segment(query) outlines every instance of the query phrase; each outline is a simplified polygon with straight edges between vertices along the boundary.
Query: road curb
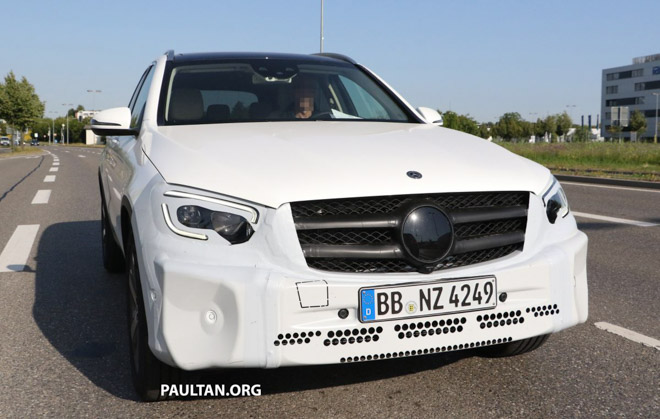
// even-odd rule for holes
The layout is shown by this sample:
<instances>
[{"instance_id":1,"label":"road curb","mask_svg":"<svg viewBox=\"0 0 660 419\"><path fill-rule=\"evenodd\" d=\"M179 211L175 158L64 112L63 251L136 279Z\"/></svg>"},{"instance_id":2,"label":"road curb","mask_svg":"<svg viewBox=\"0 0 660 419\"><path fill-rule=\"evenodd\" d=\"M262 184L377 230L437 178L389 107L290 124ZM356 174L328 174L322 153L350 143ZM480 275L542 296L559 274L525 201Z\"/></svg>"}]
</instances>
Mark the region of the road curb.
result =
<instances>
[{"instance_id":1,"label":"road curb","mask_svg":"<svg viewBox=\"0 0 660 419\"><path fill-rule=\"evenodd\" d=\"M618 186L638 188L656 189L660 191L660 182L639 181L616 179L583 176L563 175L555 174L555 177L560 181L565 181L583 183L597 184Z\"/></svg>"}]
</instances>

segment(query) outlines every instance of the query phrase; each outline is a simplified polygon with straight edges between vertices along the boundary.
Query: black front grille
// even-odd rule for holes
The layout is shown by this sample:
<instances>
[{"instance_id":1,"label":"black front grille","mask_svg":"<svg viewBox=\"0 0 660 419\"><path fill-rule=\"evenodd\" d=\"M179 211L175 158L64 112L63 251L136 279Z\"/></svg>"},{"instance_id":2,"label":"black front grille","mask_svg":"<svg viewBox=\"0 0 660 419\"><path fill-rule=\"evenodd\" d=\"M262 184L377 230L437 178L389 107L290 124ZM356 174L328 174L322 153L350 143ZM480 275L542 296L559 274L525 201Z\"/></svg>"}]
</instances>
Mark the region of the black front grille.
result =
<instances>
[{"instance_id":1,"label":"black front grille","mask_svg":"<svg viewBox=\"0 0 660 419\"><path fill-rule=\"evenodd\" d=\"M390 197L355 198L344 199L297 202L291 205L294 218L315 217L320 216L378 214L390 213L396 210L406 201L412 198L420 198L412 196L392 196ZM528 192L508 192L496 193L474 193L440 194L421 197L432 200L436 204L448 210L463 208L528 206Z\"/></svg>"},{"instance_id":2,"label":"black front grille","mask_svg":"<svg viewBox=\"0 0 660 419\"><path fill-rule=\"evenodd\" d=\"M529 198L529 192L485 192L360 198L298 202L292 203L291 207L300 243L309 267L325 271L363 273L413 272L430 272L479 263L503 257L523 248ZM407 205L415 202L427 202L441 208L449 217L454 227L454 244L447 256L432 266L421 267L409 260L401 246L398 230Z\"/></svg>"},{"instance_id":3,"label":"black front grille","mask_svg":"<svg viewBox=\"0 0 660 419\"><path fill-rule=\"evenodd\" d=\"M479 237L487 235L500 234L515 231L525 231L526 218L516 218L502 221L482 222L460 224L455 227L455 236L459 239L466 239Z\"/></svg>"},{"instance_id":4,"label":"black front grille","mask_svg":"<svg viewBox=\"0 0 660 419\"><path fill-rule=\"evenodd\" d=\"M298 237L301 244L325 244L336 245L359 244L382 244L393 243L392 231L387 229L373 229L369 230L349 229L343 230L310 230L308 231L302 230L298 232Z\"/></svg>"}]
</instances>

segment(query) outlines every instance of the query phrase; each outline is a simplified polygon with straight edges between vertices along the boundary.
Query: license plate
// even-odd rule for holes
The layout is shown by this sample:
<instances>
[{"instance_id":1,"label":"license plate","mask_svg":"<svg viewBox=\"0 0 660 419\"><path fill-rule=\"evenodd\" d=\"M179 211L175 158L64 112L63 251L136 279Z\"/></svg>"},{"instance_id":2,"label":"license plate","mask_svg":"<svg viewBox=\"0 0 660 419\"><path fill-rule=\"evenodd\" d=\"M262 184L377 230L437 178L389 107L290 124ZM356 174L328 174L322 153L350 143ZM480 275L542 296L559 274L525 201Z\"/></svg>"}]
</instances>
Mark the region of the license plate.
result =
<instances>
[{"instance_id":1,"label":"license plate","mask_svg":"<svg viewBox=\"0 0 660 419\"><path fill-rule=\"evenodd\" d=\"M359 292L360 322L368 322L434 316L495 308L497 304L496 280L494 276L445 280L428 283L404 285L393 285L370 288L361 288Z\"/></svg>"}]
</instances>

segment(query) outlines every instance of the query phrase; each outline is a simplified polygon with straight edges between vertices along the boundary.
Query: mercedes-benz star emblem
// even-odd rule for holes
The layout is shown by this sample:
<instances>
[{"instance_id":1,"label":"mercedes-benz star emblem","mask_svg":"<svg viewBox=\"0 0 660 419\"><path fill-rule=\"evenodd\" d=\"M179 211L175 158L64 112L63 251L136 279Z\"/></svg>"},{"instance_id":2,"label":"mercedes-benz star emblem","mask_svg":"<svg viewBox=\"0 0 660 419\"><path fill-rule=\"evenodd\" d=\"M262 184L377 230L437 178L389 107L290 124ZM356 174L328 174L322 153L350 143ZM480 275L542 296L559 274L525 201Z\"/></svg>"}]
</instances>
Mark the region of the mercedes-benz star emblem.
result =
<instances>
[{"instance_id":1,"label":"mercedes-benz star emblem","mask_svg":"<svg viewBox=\"0 0 660 419\"><path fill-rule=\"evenodd\" d=\"M444 211L432 204L426 203L419 203L408 210L402 221L401 233L400 239L409 261L415 264L430 267L435 265L447 255L453 245L453 226Z\"/></svg>"},{"instance_id":2,"label":"mercedes-benz star emblem","mask_svg":"<svg viewBox=\"0 0 660 419\"><path fill-rule=\"evenodd\" d=\"M414 171L408 171L407 174L407 176L413 179L420 179L422 178L422 174L420 172Z\"/></svg>"}]
</instances>

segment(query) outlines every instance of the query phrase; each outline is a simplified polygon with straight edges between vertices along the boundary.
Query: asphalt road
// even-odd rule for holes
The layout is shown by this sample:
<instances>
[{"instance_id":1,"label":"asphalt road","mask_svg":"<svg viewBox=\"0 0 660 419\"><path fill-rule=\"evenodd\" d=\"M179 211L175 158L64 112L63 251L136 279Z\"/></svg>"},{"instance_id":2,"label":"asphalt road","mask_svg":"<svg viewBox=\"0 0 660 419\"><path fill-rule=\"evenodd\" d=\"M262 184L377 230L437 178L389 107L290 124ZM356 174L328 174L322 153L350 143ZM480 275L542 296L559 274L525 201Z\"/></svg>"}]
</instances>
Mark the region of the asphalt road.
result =
<instances>
[{"instance_id":1,"label":"asphalt road","mask_svg":"<svg viewBox=\"0 0 660 419\"><path fill-rule=\"evenodd\" d=\"M0 417L161 416L350 417L361 416L444 417L577 417L613 416L658 417L660 410L660 350L598 328L595 323L607 322L660 341L660 225L646 227L596 219L592 215L660 224L660 192L564 184L573 211L587 215L577 220L590 239L588 267L591 315L586 323L554 335L541 349L515 358L487 359L469 351L357 364L271 370L235 370L203 375L202 383L261 384L261 397L192 399L148 404L138 402L130 381L123 276L107 274L102 267L100 252L100 202L96 172L101 149L43 147L48 154L30 158L0 159L0 252L18 229L35 238L22 272L0 272ZM51 190L47 203L32 204L39 190ZM45 182L47 176L56 176L52 182ZM55 167L53 154L61 164Z\"/></svg>"}]
</instances>

